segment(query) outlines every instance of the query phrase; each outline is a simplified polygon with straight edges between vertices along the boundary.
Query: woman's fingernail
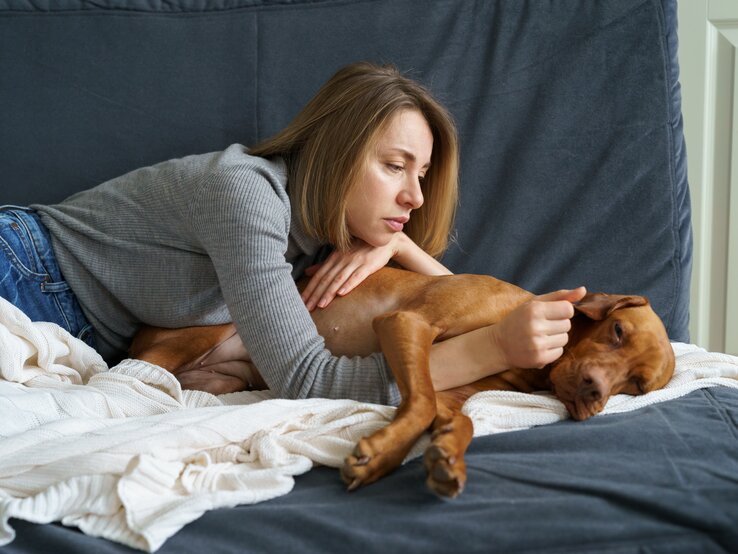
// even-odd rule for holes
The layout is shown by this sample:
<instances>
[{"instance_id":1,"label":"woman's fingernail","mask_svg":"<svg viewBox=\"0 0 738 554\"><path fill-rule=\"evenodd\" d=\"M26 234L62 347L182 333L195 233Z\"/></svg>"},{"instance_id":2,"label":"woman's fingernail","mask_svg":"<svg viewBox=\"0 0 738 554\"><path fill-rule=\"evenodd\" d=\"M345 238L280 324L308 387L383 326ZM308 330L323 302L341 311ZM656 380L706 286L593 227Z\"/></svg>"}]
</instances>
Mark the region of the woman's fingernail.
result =
<instances>
[{"instance_id":1,"label":"woman's fingernail","mask_svg":"<svg viewBox=\"0 0 738 554\"><path fill-rule=\"evenodd\" d=\"M347 289L346 288L342 288L338 290L338 294L341 295L345 294L347 291Z\"/></svg>"}]
</instances>

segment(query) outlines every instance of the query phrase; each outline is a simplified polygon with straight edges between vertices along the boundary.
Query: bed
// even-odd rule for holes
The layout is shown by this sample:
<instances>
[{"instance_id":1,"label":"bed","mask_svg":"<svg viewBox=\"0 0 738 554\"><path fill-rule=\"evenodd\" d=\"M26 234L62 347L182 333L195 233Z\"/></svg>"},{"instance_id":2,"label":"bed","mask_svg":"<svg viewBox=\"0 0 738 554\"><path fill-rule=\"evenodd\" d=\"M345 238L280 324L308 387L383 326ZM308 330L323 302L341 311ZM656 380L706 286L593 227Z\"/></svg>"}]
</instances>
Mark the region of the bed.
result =
<instances>
[{"instance_id":1,"label":"bed","mask_svg":"<svg viewBox=\"0 0 738 554\"><path fill-rule=\"evenodd\" d=\"M573 423L549 395L489 395L469 403L478 433L468 452L469 481L463 495L452 501L439 499L425 488L422 462L414 452L403 466L380 482L348 494L334 466L354 437L390 418L393 409L338 400L298 402L252 396L211 397L183 392L160 371L128 361L106 364L63 335L25 323L7 306L0 306L0 343L32 345L39 332L74 371L53 363L32 374L0 355L0 537L3 552L313 552L738 552L738 359L691 346L688 330L692 239L678 78L676 0L424 0L97 0L0 0L0 204L51 203L132 169L174 157L221 149L235 142L249 145L279 130L339 66L361 59L392 63L426 84L449 108L457 122L461 144L461 195L452 245L442 261L455 272L490 274L538 292L584 284L591 290L647 295L666 325L678 359L676 379L656 396L612 398L603 415ZM226 488L221 473L207 486L239 492L229 497L194 497L181 487L183 463L238 472L268 458L275 441L266 432L262 459L255 461L252 439L260 431L241 422L274 413L271 429L285 413L318 421L276 458L268 493L260 472L251 489L238 477ZM94 459L101 469L85 494L98 515L71 515L61 500L53 511L49 498L63 499L79 480L44 488L58 472L73 472ZM158 499L154 486L124 487L119 474L104 474L105 463L170 475L178 509ZM59 442L72 419L78 442L97 441L95 456L64 457ZM140 441L126 462L109 454L134 434ZM188 431L195 440L184 459L172 453ZM149 511L123 510L114 502L125 497L127 508L149 497ZM232 414L234 437L217 425L222 413ZM310 434L327 422L334 434ZM98 419L79 415L99 408ZM241 448L235 455L223 441Z\"/></svg>"}]
</instances>

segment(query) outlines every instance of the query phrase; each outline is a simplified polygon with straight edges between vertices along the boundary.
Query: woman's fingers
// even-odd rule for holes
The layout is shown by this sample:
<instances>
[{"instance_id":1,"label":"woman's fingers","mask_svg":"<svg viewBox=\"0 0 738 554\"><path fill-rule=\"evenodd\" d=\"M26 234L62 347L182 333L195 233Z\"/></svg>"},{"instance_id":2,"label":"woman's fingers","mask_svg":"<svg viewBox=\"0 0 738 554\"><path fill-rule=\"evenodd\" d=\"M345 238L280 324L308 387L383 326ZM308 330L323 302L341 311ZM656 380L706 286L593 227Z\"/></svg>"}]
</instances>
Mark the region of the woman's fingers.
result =
<instances>
[{"instance_id":1,"label":"woman's fingers","mask_svg":"<svg viewBox=\"0 0 738 554\"><path fill-rule=\"evenodd\" d=\"M316 307L324 307L334 298L337 291L346 279L347 274L350 276L353 271L350 267L352 262L337 256L332 260L329 258L323 265L311 278L307 286L302 295L308 309L311 311Z\"/></svg>"},{"instance_id":2,"label":"woman's fingers","mask_svg":"<svg viewBox=\"0 0 738 554\"><path fill-rule=\"evenodd\" d=\"M307 305L309 300L312 298L313 293L320 283L322 277L328 269L323 267L326 264L322 264L316 268L316 266L311 266L311 268L315 268L309 274L306 270L305 274L310 277L309 281L301 293L301 298Z\"/></svg>"},{"instance_id":3,"label":"woman's fingers","mask_svg":"<svg viewBox=\"0 0 738 554\"><path fill-rule=\"evenodd\" d=\"M360 266L351 274L337 291L337 295L343 296L347 294L367 278L372 272L368 270L364 266Z\"/></svg>"},{"instance_id":4,"label":"woman's fingers","mask_svg":"<svg viewBox=\"0 0 738 554\"><path fill-rule=\"evenodd\" d=\"M317 307L325 308L337 295L343 296L351 291L370 275L387 264L392 255L392 250L388 247L373 247L356 239L350 251L341 253L333 252L320 267L312 266L304 273L311 277L301 296L310 311Z\"/></svg>"},{"instance_id":5,"label":"woman's fingers","mask_svg":"<svg viewBox=\"0 0 738 554\"><path fill-rule=\"evenodd\" d=\"M317 268L312 270L311 277L306 270L306 274L310 276L310 280L301 294L303 300L309 309L313 309L318 302L326 285L326 278L336 270L336 266L340 261L339 255L334 252L321 264ZM317 266L311 266L312 269Z\"/></svg>"},{"instance_id":6,"label":"woman's fingers","mask_svg":"<svg viewBox=\"0 0 738 554\"><path fill-rule=\"evenodd\" d=\"M564 289L536 296L535 300L547 302L558 301L566 301L572 303L580 301L586 294L586 288L582 286L572 289Z\"/></svg>"},{"instance_id":7,"label":"woman's fingers","mask_svg":"<svg viewBox=\"0 0 738 554\"><path fill-rule=\"evenodd\" d=\"M541 362L536 368L540 369L551 363L552 363L558 359L562 356L564 351L563 347L559 347L550 349L544 353L541 357Z\"/></svg>"},{"instance_id":8,"label":"woman's fingers","mask_svg":"<svg viewBox=\"0 0 738 554\"><path fill-rule=\"evenodd\" d=\"M304 274L309 277L313 275L322 267L323 263L319 263L311 265L304 270Z\"/></svg>"},{"instance_id":9,"label":"woman's fingers","mask_svg":"<svg viewBox=\"0 0 738 554\"><path fill-rule=\"evenodd\" d=\"M355 272L356 263L349 263L344 266L336 269L337 270L325 278L324 285L320 294L316 292L317 302L317 306L324 309L335 297L340 289L344 286L347 281Z\"/></svg>"},{"instance_id":10,"label":"woman's fingers","mask_svg":"<svg viewBox=\"0 0 738 554\"><path fill-rule=\"evenodd\" d=\"M587 293L584 287L570 290L561 290L538 296L514 310L500 324L500 342L505 356L511 367L521 367L540 368L553 362L561 356L568 341L568 333L571 328L571 319L575 313L572 303L580 300Z\"/></svg>"},{"instance_id":11,"label":"woman's fingers","mask_svg":"<svg viewBox=\"0 0 738 554\"><path fill-rule=\"evenodd\" d=\"M545 341L545 345L543 348L547 350L563 348L568 342L568 334L564 332L564 333L551 334L546 337Z\"/></svg>"},{"instance_id":12,"label":"woman's fingers","mask_svg":"<svg viewBox=\"0 0 738 554\"><path fill-rule=\"evenodd\" d=\"M562 318L564 319L547 320L540 322L538 329L538 333L544 337L559 336L567 336L568 333L571 327L571 321L567 318Z\"/></svg>"}]
</instances>

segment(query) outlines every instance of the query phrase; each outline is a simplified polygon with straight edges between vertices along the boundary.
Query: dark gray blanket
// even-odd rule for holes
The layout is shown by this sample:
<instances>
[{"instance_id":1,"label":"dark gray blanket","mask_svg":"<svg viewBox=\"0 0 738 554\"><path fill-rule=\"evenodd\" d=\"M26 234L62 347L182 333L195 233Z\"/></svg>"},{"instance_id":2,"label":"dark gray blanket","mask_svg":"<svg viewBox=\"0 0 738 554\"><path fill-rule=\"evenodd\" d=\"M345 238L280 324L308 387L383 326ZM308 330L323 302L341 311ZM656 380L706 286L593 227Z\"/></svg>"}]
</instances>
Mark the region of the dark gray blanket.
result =
<instances>
[{"instance_id":1,"label":"dark gray blanket","mask_svg":"<svg viewBox=\"0 0 738 554\"><path fill-rule=\"evenodd\" d=\"M171 538L159 552L170 554L214 552L233 553L338 553L353 552L382 554L412 552L513 554L547 552L628 554L653 553L686 554L738 552L738 389L716 387L697 391L681 398L620 415L600 416L582 423L568 421L524 431L475 438L468 453L469 482L463 494L453 502L437 498L425 488L422 461L413 460L380 482L348 494L335 469L318 468L299 478L292 493L262 504L210 511ZM56 525L40 526L11 519L19 537L2 551L11 554L38 552L125 552L133 550Z\"/></svg>"}]
</instances>

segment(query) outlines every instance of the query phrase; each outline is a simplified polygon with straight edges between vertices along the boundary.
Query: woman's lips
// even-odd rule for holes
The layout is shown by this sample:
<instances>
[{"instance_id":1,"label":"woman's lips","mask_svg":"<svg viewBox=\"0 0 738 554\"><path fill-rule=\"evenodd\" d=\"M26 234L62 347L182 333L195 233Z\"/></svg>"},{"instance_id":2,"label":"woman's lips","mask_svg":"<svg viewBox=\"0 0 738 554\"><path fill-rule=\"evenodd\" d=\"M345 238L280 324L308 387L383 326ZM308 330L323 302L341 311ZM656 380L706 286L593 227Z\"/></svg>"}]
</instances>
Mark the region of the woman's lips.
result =
<instances>
[{"instance_id":1,"label":"woman's lips","mask_svg":"<svg viewBox=\"0 0 738 554\"><path fill-rule=\"evenodd\" d=\"M390 228L395 232L400 232L404 229L404 225L408 220L408 218L405 217L401 218L385 218L384 220Z\"/></svg>"}]
</instances>

